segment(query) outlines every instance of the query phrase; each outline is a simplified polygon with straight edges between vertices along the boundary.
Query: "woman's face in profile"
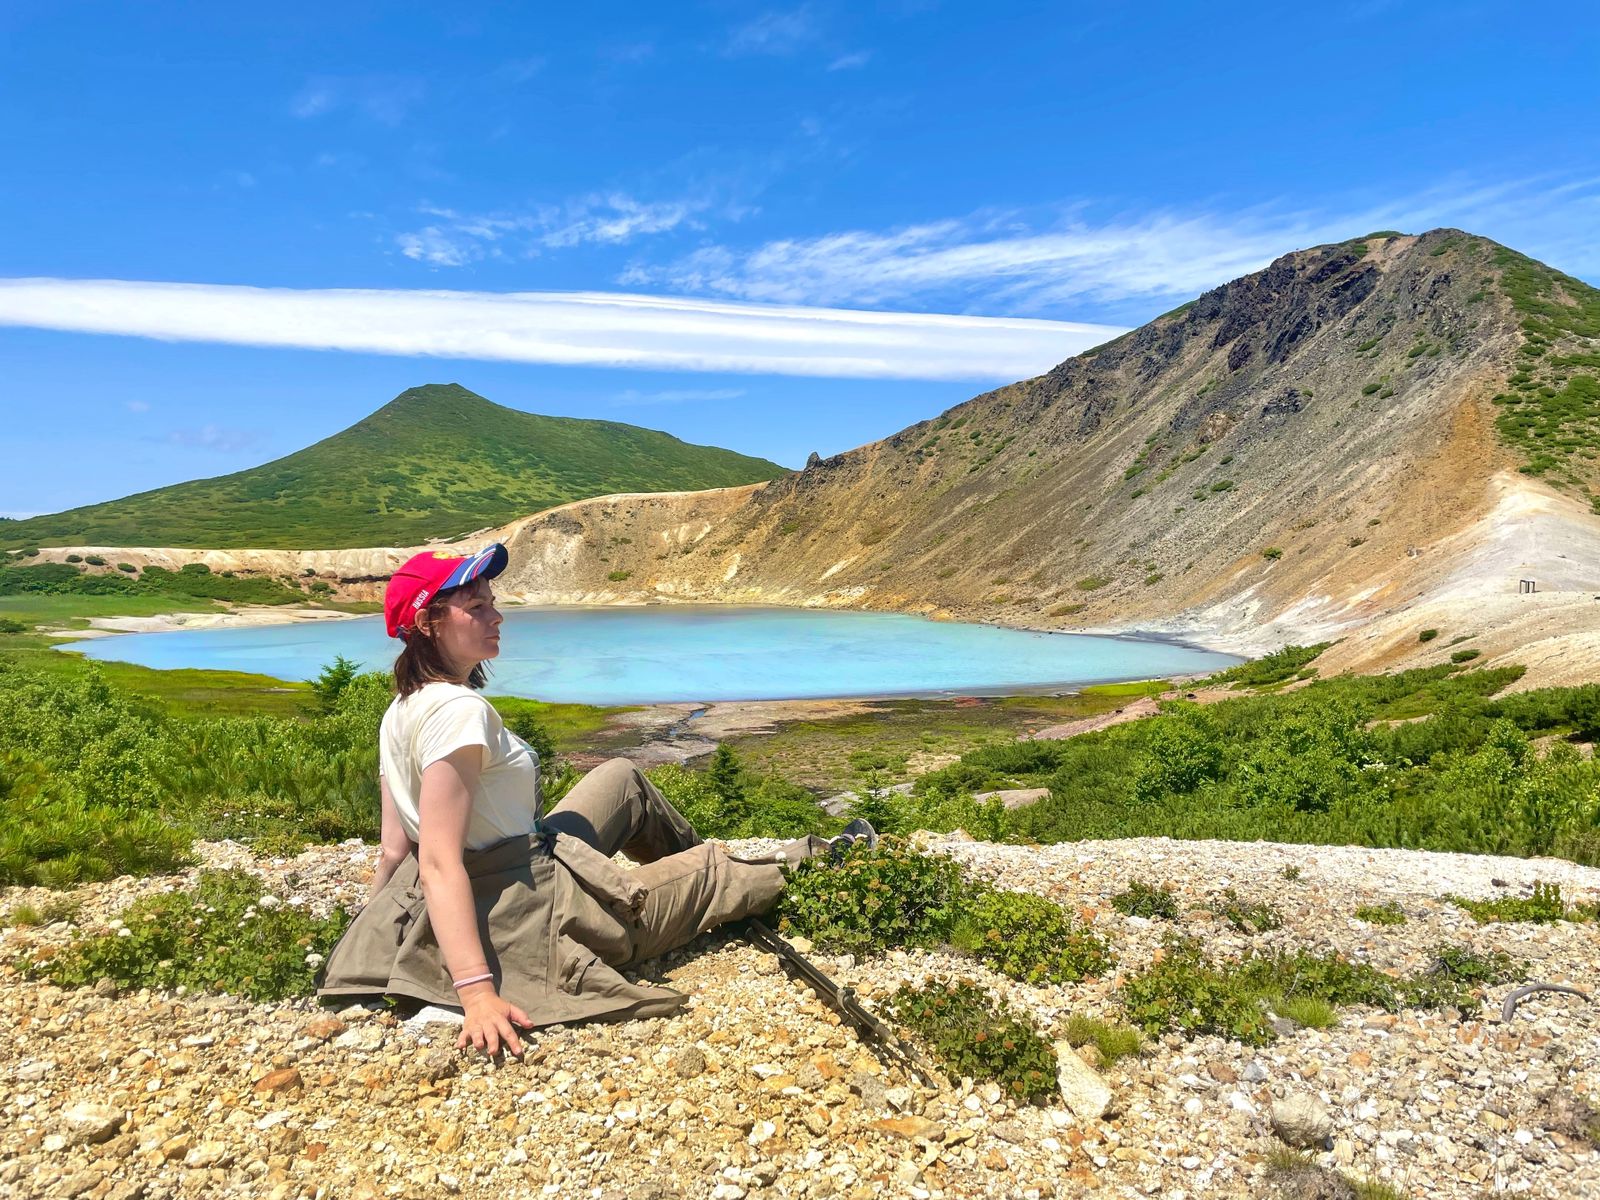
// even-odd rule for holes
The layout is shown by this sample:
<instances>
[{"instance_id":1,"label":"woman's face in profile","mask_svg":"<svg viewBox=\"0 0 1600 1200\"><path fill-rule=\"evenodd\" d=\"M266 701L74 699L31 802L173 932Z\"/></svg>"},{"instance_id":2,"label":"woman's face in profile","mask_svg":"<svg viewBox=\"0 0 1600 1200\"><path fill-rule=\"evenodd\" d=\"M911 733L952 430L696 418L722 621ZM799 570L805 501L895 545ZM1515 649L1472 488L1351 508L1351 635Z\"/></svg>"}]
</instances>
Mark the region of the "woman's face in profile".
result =
<instances>
[{"instance_id":1,"label":"woman's face in profile","mask_svg":"<svg viewBox=\"0 0 1600 1200\"><path fill-rule=\"evenodd\" d=\"M471 584L454 590L446 596L439 619L431 631L445 659L465 674L477 663L498 657L502 615L496 607L490 581L481 577Z\"/></svg>"}]
</instances>

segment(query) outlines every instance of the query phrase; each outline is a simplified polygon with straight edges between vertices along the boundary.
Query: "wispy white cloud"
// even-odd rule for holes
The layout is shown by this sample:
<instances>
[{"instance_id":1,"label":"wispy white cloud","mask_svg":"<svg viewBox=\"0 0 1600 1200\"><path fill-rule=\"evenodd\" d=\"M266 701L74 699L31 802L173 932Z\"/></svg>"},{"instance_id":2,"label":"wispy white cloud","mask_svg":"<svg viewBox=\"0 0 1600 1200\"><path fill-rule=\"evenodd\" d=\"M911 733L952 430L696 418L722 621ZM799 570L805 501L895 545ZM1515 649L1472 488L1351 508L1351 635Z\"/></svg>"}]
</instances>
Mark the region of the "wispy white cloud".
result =
<instances>
[{"instance_id":1,"label":"wispy white cloud","mask_svg":"<svg viewBox=\"0 0 1600 1200\"><path fill-rule=\"evenodd\" d=\"M150 411L151 405L147 402L142 400L134 399L125 402L125 406L128 411L137 414L142 414Z\"/></svg>"},{"instance_id":2,"label":"wispy white cloud","mask_svg":"<svg viewBox=\"0 0 1600 1200\"><path fill-rule=\"evenodd\" d=\"M763 55L782 56L794 53L817 39L820 30L811 11L807 6L791 10L770 10L735 28L729 35L723 52L732 57Z\"/></svg>"},{"instance_id":3,"label":"wispy white cloud","mask_svg":"<svg viewBox=\"0 0 1600 1200\"><path fill-rule=\"evenodd\" d=\"M1590 234L1600 201L1600 182L1539 179L1478 186L1451 183L1399 200L1306 211L1263 206L1238 211L1171 211L1093 223L1079 215L1039 230L1021 214L988 212L883 231L852 230L806 239L780 239L750 248L710 245L662 266L637 261L619 276L623 285L783 303L880 305L918 300L954 307L980 305L1043 313L1061 305L1189 296L1261 267L1288 250L1347 238L1385 226L1420 231L1441 225L1457 225L1554 258L1559 266L1578 271L1600 267L1600 255Z\"/></svg>"},{"instance_id":4,"label":"wispy white cloud","mask_svg":"<svg viewBox=\"0 0 1600 1200\"><path fill-rule=\"evenodd\" d=\"M826 69L830 72L858 69L866 66L872 57L872 51L859 51L841 55L833 60Z\"/></svg>"},{"instance_id":5,"label":"wispy white cloud","mask_svg":"<svg viewBox=\"0 0 1600 1200\"><path fill-rule=\"evenodd\" d=\"M438 291L268 289L225 285L35 278L0 280L0 325L190 341L417 356L650 369L741 372L805 376L999 381L1030 376L1122 332L1121 328L1072 322L759 305L611 293L498 293Z\"/></svg>"},{"instance_id":6,"label":"wispy white cloud","mask_svg":"<svg viewBox=\"0 0 1600 1200\"><path fill-rule=\"evenodd\" d=\"M611 407L628 407L728 401L745 397L746 390L738 388L721 388L717 389L668 389L646 392L633 389L627 389L617 394L611 401Z\"/></svg>"},{"instance_id":7,"label":"wispy white cloud","mask_svg":"<svg viewBox=\"0 0 1600 1200\"><path fill-rule=\"evenodd\" d=\"M488 258L534 255L545 249L563 249L585 244L619 245L643 236L668 232L681 226L698 227L695 217L712 206L708 197L646 203L619 191L580 197L559 206L541 206L531 212L471 214L450 209L425 207L421 214L435 219L426 226L397 235L396 242L404 256L436 266L454 267Z\"/></svg>"},{"instance_id":8,"label":"wispy white cloud","mask_svg":"<svg viewBox=\"0 0 1600 1200\"><path fill-rule=\"evenodd\" d=\"M207 424L199 428L176 430L168 434L167 441L174 445L223 453L233 453L252 448L264 440L259 432L227 428L212 424Z\"/></svg>"},{"instance_id":9,"label":"wispy white cloud","mask_svg":"<svg viewBox=\"0 0 1600 1200\"><path fill-rule=\"evenodd\" d=\"M399 125L422 98L425 91L420 80L398 76L376 75L353 75L349 76L321 76L310 79L290 100L289 112L299 119L313 119L344 109L356 111L379 123L392 126Z\"/></svg>"}]
</instances>

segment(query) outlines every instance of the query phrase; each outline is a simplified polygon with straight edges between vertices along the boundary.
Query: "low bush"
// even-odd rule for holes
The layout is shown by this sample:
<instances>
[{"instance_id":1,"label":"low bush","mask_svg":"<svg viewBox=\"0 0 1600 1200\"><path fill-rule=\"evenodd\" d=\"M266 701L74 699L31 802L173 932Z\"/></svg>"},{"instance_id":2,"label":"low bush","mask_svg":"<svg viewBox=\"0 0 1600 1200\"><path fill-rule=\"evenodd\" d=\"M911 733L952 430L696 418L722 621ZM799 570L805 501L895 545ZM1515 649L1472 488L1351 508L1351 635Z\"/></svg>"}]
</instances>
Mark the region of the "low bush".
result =
<instances>
[{"instance_id":1,"label":"low bush","mask_svg":"<svg viewBox=\"0 0 1600 1200\"><path fill-rule=\"evenodd\" d=\"M1509 896L1480 901L1449 894L1444 899L1468 912L1479 922L1517 922L1550 923L1561 921L1592 921L1600 917L1600 905L1583 905L1567 906L1562 897L1559 884L1539 881L1533 885L1532 894L1526 898Z\"/></svg>"},{"instance_id":2,"label":"low bush","mask_svg":"<svg viewBox=\"0 0 1600 1200\"><path fill-rule=\"evenodd\" d=\"M1072 919L1061 906L1045 898L1025 893L992 890L985 887L972 889L973 893L962 905L950 937L951 944L1008 977L1032 984L1073 982L1104 973L1113 960L1104 941Z\"/></svg>"},{"instance_id":3,"label":"low bush","mask_svg":"<svg viewBox=\"0 0 1600 1200\"><path fill-rule=\"evenodd\" d=\"M1207 962L1199 943L1191 939L1169 940L1160 959L1144 971L1128 976L1122 984L1121 999L1133 1024L1152 1037L1174 1029L1190 1037L1211 1034L1255 1045L1270 1043L1274 1035L1261 1001L1260 993L1236 972Z\"/></svg>"},{"instance_id":4,"label":"low bush","mask_svg":"<svg viewBox=\"0 0 1600 1200\"><path fill-rule=\"evenodd\" d=\"M867 952L908 945L929 946L948 941L965 894L960 867L949 857L920 854L898 839L886 836L875 849L854 848L836 863L822 856L796 864L779 899L777 913L782 931L802 934L824 951Z\"/></svg>"},{"instance_id":5,"label":"low bush","mask_svg":"<svg viewBox=\"0 0 1600 1200\"><path fill-rule=\"evenodd\" d=\"M892 1017L926 1043L951 1077L996 1081L1013 1100L1042 1103L1057 1095L1057 1062L1054 1049L1031 1024L970 980L935 979L922 987L903 986L888 999L887 1008Z\"/></svg>"},{"instance_id":6,"label":"low bush","mask_svg":"<svg viewBox=\"0 0 1600 1200\"><path fill-rule=\"evenodd\" d=\"M1268 546L1261 550L1261 556L1269 561L1275 561L1282 558L1284 552L1281 547L1273 546Z\"/></svg>"},{"instance_id":7,"label":"low bush","mask_svg":"<svg viewBox=\"0 0 1600 1200\"><path fill-rule=\"evenodd\" d=\"M1281 914L1270 903L1249 901L1241 898L1233 888L1228 888L1210 904L1210 910L1227 921L1237 931L1252 935L1281 928L1283 923Z\"/></svg>"},{"instance_id":8,"label":"low bush","mask_svg":"<svg viewBox=\"0 0 1600 1200\"><path fill-rule=\"evenodd\" d=\"M1483 988L1508 982L1525 976L1528 967L1503 951L1479 952L1467 947L1446 944L1434 948L1430 968L1405 981L1402 992L1407 1007L1440 1008L1452 1007L1464 1010L1475 1010L1481 1005Z\"/></svg>"},{"instance_id":9,"label":"low bush","mask_svg":"<svg viewBox=\"0 0 1600 1200\"><path fill-rule=\"evenodd\" d=\"M1369 924L1389 926L1407 923L1407 915L1397 902L1389 901L1381 904L1360 906L1355 909L1354 915L1357 919Z\"/></svg>"},{"instance_id":10,"label":"low bush","mask_svg":"<svg viewBox=\"0 0 1600 1200\"><path fill-rule=\"evenodd\" d=\"M1074 1048L1092 1044L1098 1049L1102 1066L1109 1066L1123 1058L1141 1054L1145 1041L1139 1030L1130 1026L1111 1023L1097 1018L1076 1015L1069 1018L1064 1031L1065 1038Z\"/></svg>"},{"instance_id":11,"label":"low bush","mask_svg":"<svg viewBox=\"0 0 1600 1200\"><path fill-rule=\"evenodd\" d=\"M1179 910L1177 901L1171 890L1149 884L1139 880L1131 880L1125 890L1111 897L1110 902L1113 908L1125 915L1145 918L1170 920L1176 918Z\"/></svg>"},{"instance_id":12,"label":"low bush","mask_svg":"<svg viewBox=\"0 0 1600 1200\"><path fill-rule=\"evenodd\" d=\"M1477 649L1465 649L1452 652L1450 656L1450 661L1455 664L1460 664L1468 662L1480 657L1481 651Z\"/></svg>"},{"instance_id":13,"label":"low bush","mask_svg":"<svg viewBox=\"0 0 1600 1200\"><path fill-rule=\"evenodd\" d=\"M318 969L349 921L342 908L319 918L268 891L258 877L242 871L205 871L192 891L161 893L136 901L101 934L79 938L58 954L23 961L25 972L67 987L84 986L106 978L121 988L189 989L238 994L261 1002L311 994Z\"/></svg>"},{"instance_id":14,"label":"low bush","mask_svg":"<svg viewBox=\"0 0 1600 1200\"><path fill-rule=\"evenodd\" d=\"M1248 686L1262 686L1287 680L1326 650L1333 643L1321 643L1310 646L1287 645L1275 652L1216 674L1201 682L1198 686L1219 686L1226 683L1239 683Z\"/></svg>"},{"instance_id":15,"label":"low bush","mask_svg":"<svg viewBox=\"0 0 1600 1200\"><path fill-rule=\"evenodd\" d=\"M23 622L9 618L0 618L0 633L7 634L12 634L25 632L29 627Z\"/></svg>"},{"instance_id":16,"label":"low bush","mask_svg":"<svg viewBox=\"0 0 1600 1200\"><path fill-rule=\"evenodd\" d=\"M703 836L726 839L761 836L790 838L821 831L831 821L808 791L774 776L754 777L731 748L719 745L704 772L670 764L649 771L652 781ZM884 824L883 831L893 831L892 825Z\"/></svg>"},{"instance_id":17,"label":"low bush","mask_svg":"<svg viewBox=\"0 0 1600 1200\"><path fill-rule=\"evenodd\" d=\"M1424 643L1434 640L1439 634L1438 628L1428 628L1419 632L1418 637L1418 641Z\"/></svg>"}]
</instances>

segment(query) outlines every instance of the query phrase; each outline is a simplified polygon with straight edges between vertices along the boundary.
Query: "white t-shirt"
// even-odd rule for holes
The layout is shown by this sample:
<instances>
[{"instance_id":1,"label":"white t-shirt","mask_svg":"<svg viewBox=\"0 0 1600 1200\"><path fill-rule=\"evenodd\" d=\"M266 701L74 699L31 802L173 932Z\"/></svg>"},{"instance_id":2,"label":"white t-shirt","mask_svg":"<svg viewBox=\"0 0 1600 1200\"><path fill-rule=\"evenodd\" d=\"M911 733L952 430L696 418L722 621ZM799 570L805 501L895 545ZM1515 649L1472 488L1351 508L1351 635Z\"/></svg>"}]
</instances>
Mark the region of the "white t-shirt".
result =
<instances>
[{"instance_id":1,"label":"white t-shirt","mask_svg":"<svg viewBox=\"0 0 1600 1200\"><path fill-rule=\"evenodd\" d=\"M525 836L535 830L542 811L538 755L520 738L508 731L496 709L477 691L456 683L432 682L405 697L396 697L385 713L380 726L380 767L408 836L415 842L419 837L422 776L427 767L466 746L484 746L484 758L466 837L465 848L478 850L512 837Z\"/></svg>"}]
</instances>

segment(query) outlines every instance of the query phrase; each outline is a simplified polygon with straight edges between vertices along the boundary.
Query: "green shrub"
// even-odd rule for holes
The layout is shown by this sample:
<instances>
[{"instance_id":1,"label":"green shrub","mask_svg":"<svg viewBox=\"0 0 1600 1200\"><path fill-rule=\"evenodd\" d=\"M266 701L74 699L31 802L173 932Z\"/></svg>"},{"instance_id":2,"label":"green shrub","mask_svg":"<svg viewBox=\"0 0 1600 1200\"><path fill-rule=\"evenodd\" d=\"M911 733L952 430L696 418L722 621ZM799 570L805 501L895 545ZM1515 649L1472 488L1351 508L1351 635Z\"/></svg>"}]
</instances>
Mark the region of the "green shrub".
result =
<instances>
[{"instance_id":1,"label":"green shrub","mask_svg":"<svg viewBox=\"0 0 1600 1200\"><path fill-rule=\"evenodd\" d=\"M180 986L194 990L230 992L263 1002L311 994L317 971L349 921L342 908L321 919L269 892L259 878L244 871L202 871L194 890L148 896L129 906L104 934L79 938L54 957L25 961L25 971L66 987L85 986L106 978L121 988L171 989Z\"/></svg>"},{"instance_id":2,"label":"green shrub","mask_svg":"<svg viewBox=\"0 0 1600 1200\"><path fill-rule=\"evenodd\" d=\"M23 622L9 618L0 618L0 634L11 634L24 632L28 629L28 625Z\"/></svg>"},{"instance_id":3,"label":"green shrub","mask_svg":"<svg viewBox=\"0 0 1600 1200\"><path fill-rule=\"evenodd\" d=\"M1171 890L1146 883L1140 880L1131 880L1125 890L1111 897L1110 903L1117 911L1126 915L1152 919L1176 919L1179 910L1178 904Z\"/></svg>"},{"instance_id":4,"label":"green shrub","mask_svg":"<svg viewBox=\"0 0 1600 1200\"><path fill-rule=\"evenodd\" d=\"M607 574L606 579L611 582L621 582L625 581L631 577L632 572L628 570L613 570Z\"/></svg>"},{"instance_id":5,"label":"green shrub","mask_svg":"<svg viewBox=\"0 0 1600 1200\"><path fill-rule=\"evenodd\" d=\"M1354 914L1357 919L1370 924L1388 926L1403 924L1409 919L1398 902L1388 901L1381 904L1360 906L1356 908Z\"/></svg>"},{"instance_id":6,"label":"green shrub","mask_svg":"<svg viewBox=\"0 0 1600 1200\"><path fill-rule=\"evenodd\" d=\"M1284 867L1280 873L1281 877L1285 880L1291 882L1298 881L1302 875L1302 869L1297 865L1292 864Z\"/></svg>"},{"instance_id":7,"label":"green shrub","mask_svg":"<svg viewBox=\"0 0 1600 1200\"><path fill-rule=\"evenodd\" d=\"M1220 480L1210 484L1210 491L1214 493L1221 493L1233 490L1235 486L1234 482L1230 480Z\"/></svg>"},{"instance_id":8,"label":"green shrub","mask_svg":"<svg viewBox=\"0 0 1600 1200\"><path fill-rule=\"evenodd\" d=\"M1231 886L1209 905L1211 911L1224 918L1237 931L1252 935L1281 928L1283 923L1281 915L1270 903L1243 900Z\"/></svg>"},{"instance_id":9,"label":"green shrub","mask_svg":"<svg viewBox=\"0 0 1600 1200\"><path fill-rule=\"evenodd\" d=\"M98 566L102 566L106 565L106 561L103 557L96 555L87 555L84 561L89 565Z\"/></svg>"},{"instance_id":10,"label":"green shrub","mask_svg":"<svg viewBox=\"0 0 1600 1200\"><path fill-rule=\"evenodd\" d=\"M1453 1007L1465 1010L1476 1010L1482 1003L1482 988L1511 981L1525 975L1527 967L1502 951L1482 953L1463 946L1443 945L1435 948L1432 963L1427 970L1405 981L1402 993L1407 1006L1422 1008L1438 1008Z\"/></svg>"},{"instance_id":11,"label":"green shrub","mask_svg":"<svg viewBox=\"0 0 1600 1200\"><path fill-rule=\"evenodd\" d=\"M920 989L904 985L888 999L887 1008L892 1016L926 1043L951 1077L996 1081L1013 1100L1043 1103L1057 1096L1057 1062L1052 1045L1004 1003L992 1000L984 990L970 980L934 979Z\"/></svg>"},{"instance_id":12,"label":"green shrub","mask_svg":"<svg viewBox=\"0 0 1600 1200\"><path fill-rule=\"evenodd\" d=\"M1111 582L1110 577L1102 575L1092 575L1079 579L1075 584L1078 589L1084 591L1093 591L1104 587Z\"/></svg>"},{"instance_id":13,"label":"green shrub","mask_svg":"<svg viewBox=\"0 0 1600 1200\"><path fill-rule=\"evenodd\" d=\"M710 758L706 771L696 771L670 763L647 773L659 789L702 835L717 838L771 837L791 838L820 831L830 820L807 790L774 777L752 777L730 746L720 745Z\"/></svg>"},{"instance_id":14,"label":"green shrub","mask_svg":"<svg viewBox=\"0 0 1600 1200\"><path fill-rule=\"evenodd\" d=\"M1380 390L1381 384L1373 382L1364 386L1362 390L1363 396L1376 394Z\"/></svg>"},{"instance_id":15,"label":"green shrub","mask_svg":"<svg viewBox=\"0 0 1600 1200\"><path fill-rule=\"evenodd\" d=\"M1251 686L1263 686L1285 680L1310 663L1333 643L1321 643L1311 646L1289 645L1263 657L1226 670L1210 677L1196 686L1215 686L1236 682Z\"/></svg>"},{"instance_id":16,"label":"green shrub","mask_svg":"<svg viewBox=\"0 0 1600 1200\"><path fill-rule=\"evenodd\" d=\"M137 572L138 568L132 564L124 562L120 562L116 564L116 569L121 572L132 574Z\"/></svg>"},{"instance_id":17,"label":"green shrub","mask_svg":"<svg viewBox=\"0 0 1600 1200\"><path fill-rule=\"evenodd\" d=\"M1535 882L1530 897L1503 897L1482 902L1455 895L1446 895L1445 900L1469 912L1478 922L1517 922L1550 923L1561 921L1591 921L1600 916L1595 905L1577 905L1570 908L1564 903L1558 883Z\"/></svg>"},{"instance_id":18,"label":"green shrub","mask_svg":"<svg viewBox=\"0 0 1600 1200\"><path fill-rule=\"evenodd\" d=\"M949 939L965 893L959 866L949 857L920 854L895 837L884 837L877 848L853 847L838 864L818 856L795 865L779 898L777 913L782 930L803 935L825 951L867 952L909 945L936 945Z\"/></svg>"},{"instance_id":19,"label":"green shrub","mask_svg":"<svg viewBox=\"0 0 1600 1200\"><path fill-rule=\"evenodd\" d=\"M80 563L84 561L82 556L75 554L69 554L65 556L65 561L69 563Z\"/></svg>"},{"instance_id":20,"label":"green shrub","mask_svg":"<svg viewBox=\"0 0 1600 1200\"><path fill-rule=\"evenodd\" d=\"M1241 980L1260 995L1272 998L1275 1004L1300 999L1317 999L1332 1005L1362 1004L1393 1011L1402 1006L1403 998L1399 982L1369 964L1349 961L1336 955L1300 949L1293 951L1251 956L1238 964L1236 969Z\"/></svg>"},{"instance_id":21,"label":"green shrub","mask_svg":"<svg viewBox=\"0 0 1600 1200\"><path fill-rule=\"evenodd\" d=\"M1455 664L1460 664L1471 661L1481 656L1481 651L1477 649L1465 649L1453 652L1450 656L1450 661Z\"/></svg>"},{"instance_id":22,"label":"green shrub","mask_svg":"<svg viewBox=\"0 0 1600 1200\"><path fill-rule=\"evenodd\" d=\"M1075 1048L1091 1043L1098 1049L1102 1065L1109 1066L1123 1058L1139 1055L1144 1047L1143 1037L1139 1030L1127 1025L1114 1024L1100 1019L1077 1015L1069 1017L1065 1029L1065 1040Z\"/></svg>"},{"instance_id":23,"label":"green shrub","mask_svg":"<svg viewBox=\"0 0 1600 1200\"><path fill-rule=\"evenodd\" d=\"M1273 1032L1257 990L1237 972L1217 967L1206 960L1198 942L1188 938L1168 941L1161 959L1145 970L1125 978L1120 995L1132 1023L1151 1036L1158 1036L1172 1029L1189 1036L1212 1034L1259 1046L1272 1040Z\"/></svg>"},{"instance_id":24,"label":"green shrub","mask_svg":"<svg viewBox=\"0 0 1600 1200\"><path fill-rule=\"evenodd\" d=\"M1419 632L1418 637L1418 642L1425 643L1434 640L1439 634L1439 630L1435 628L1428 628Z\"/></svg>"},{"instance_id":25,"label":"green shrub","mask_svg":"<svg viewBox=\"0 0 1600 1200\"><path fill-rule=\"evenodd\" d=\"M1269 561L1276 561L1282 558L1284 552L1280 547L1274 546L1269 546L1261 550L1261 556Z\"/></svg>"},{"instance_id":26,"label":"green shrub","mask_svg":"<svg viewBox=\"0 0 1600 1200\"><path fill-rule=\"evenodd\" d=\"M1060 905L1037 895L978 888L962 905L950 937L950 943L999 972L1017 980L1033 984L1073 982L1103 973L1112 963L1105 942L1072 919Z\"/></svg>"}]
</instances>

